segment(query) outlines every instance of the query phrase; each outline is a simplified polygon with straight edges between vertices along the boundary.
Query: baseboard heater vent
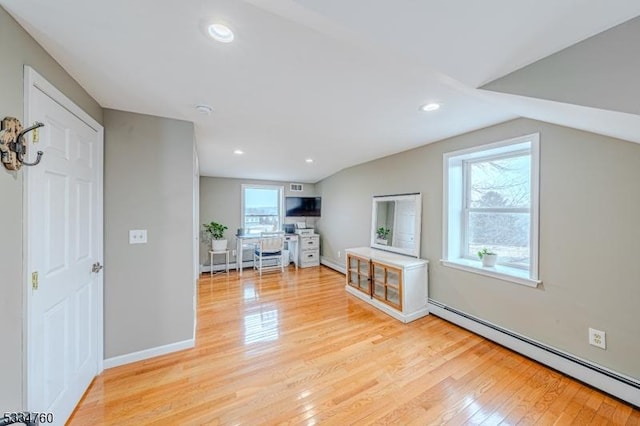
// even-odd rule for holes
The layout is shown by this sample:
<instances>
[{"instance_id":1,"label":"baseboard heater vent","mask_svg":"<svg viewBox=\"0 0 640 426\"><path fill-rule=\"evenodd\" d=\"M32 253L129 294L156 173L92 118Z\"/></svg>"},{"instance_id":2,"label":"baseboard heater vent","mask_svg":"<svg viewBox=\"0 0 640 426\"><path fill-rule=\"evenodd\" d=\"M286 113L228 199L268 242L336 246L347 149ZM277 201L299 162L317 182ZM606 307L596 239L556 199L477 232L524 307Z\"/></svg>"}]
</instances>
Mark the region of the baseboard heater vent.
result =
<instances>
[{"instance_id":1,"label":"baseboard heater vent","mask_svg":"<svg viewBox=\"0 0 640 426\"><path fill-rule=\"evenodd\" d=\"M429 298L428 300L429 304L435 307L452 313L498 332L551 354L608 377L636 389L640 390L640 382L628 378L594 364L573 356L569 354L545 345L541 343L518 334L481 319L468 314ZM436 316L438 312L433 312ZM637 404L637 402L628 401ZM606 391L611 393L608 389Z\"/></svg>"}]
</instances>

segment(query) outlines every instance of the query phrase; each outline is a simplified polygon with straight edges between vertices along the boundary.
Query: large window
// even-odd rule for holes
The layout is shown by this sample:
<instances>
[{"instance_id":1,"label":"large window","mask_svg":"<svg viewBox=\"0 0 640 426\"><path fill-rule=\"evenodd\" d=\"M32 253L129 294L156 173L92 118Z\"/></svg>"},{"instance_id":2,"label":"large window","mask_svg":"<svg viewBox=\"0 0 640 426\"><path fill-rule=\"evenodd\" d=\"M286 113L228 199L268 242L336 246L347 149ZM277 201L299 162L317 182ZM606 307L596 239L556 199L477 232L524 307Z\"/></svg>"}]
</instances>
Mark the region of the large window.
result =
<instances>
[{"instance_id":1,"label":"large window","mask_svg":"<svg viewBox=\"0 0 640 426\"><path fill-rule=\"evenodd\" d=\"M242 217L241 221L245 234L257 234L264 232L278 231L282 229L283 219L283 187L270 185L242 185Z\"/></svg>"},{"instance_id":2,"label":"large window","mask_svg":"<svg viewBox=\"0 0 640 426\"><path fill-rule=\"evenodd\" d=\"M444 247L443 260L446 265L494 276L527 285L537 285L538 215L538 166L539 136L535 134L466 150L447 153L444 157L445 183L444 218ZM476 253L485 248L499 255L497 266L484 269Z\"/></svg>"}]
</instances>

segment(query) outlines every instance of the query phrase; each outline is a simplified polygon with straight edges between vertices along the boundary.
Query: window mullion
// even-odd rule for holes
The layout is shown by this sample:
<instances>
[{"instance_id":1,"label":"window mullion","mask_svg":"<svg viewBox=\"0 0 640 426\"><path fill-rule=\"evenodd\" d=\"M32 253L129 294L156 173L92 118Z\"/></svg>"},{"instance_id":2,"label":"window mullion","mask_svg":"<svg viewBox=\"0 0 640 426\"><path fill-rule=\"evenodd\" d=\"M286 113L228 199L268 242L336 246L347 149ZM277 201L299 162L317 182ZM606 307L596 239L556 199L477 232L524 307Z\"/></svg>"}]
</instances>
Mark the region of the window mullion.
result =
<instances>
[{"instance_id":1,"label":"window mullion","mask_svg":"<svg viewBox=\"0 0 640 426\"><path fill-rule=\"evenodd\" d=\"M530 214L532 209L528 208L520 208L498 207L473 207L466 209L470 212L483 213L521 213Z\"/></svg>"},{"instance_id":2,"label":"window mullion","mask_svg":"<svg viewBox=\"0 0 640 426\"><path fill-rule=\"evenodd\" d=\"M467 163L478 163L494 161L499 160L525 156L530 155L530 151L528 148L523 150L515 151L508 153L496 155L495 154L489 155L483 157L479 157L467 160L464 161Z\"/></svg>"},{"instance_id":3,"label":"window mullion","mask_svg":"<svg viewBox=\"0 0 640 426\"><path fill-rule=\"evenodd\" d=\"M461 235L462 241L460 257L465 257L469 256L469 236L470 216L469 218L471 201L471 169L470 162L464 160L463 165L463 198L464 196L463 205L463 223Z\"/></svg>"}]
</instances>

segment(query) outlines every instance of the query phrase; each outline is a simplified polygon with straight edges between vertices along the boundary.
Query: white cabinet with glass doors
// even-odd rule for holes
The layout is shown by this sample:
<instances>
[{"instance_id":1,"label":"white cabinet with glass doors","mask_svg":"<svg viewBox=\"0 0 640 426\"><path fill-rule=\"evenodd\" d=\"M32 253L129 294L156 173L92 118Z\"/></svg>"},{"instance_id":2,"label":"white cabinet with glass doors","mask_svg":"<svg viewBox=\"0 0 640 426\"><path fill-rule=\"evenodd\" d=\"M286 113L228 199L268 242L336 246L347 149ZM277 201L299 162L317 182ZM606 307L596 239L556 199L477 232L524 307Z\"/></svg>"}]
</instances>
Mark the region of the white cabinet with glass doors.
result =
<instances>
[{"instance_id":1,"label":"white cabinet with glass doors","mask_svg":"<svg viewBox=\"0 0 640 426\"><path fill-rule=\"evenodd\" d=\"M403 322L409 322L428 314L427 300L428 296L428 285L427 260L419 259L370 248L369 247L346 249L347 259L346 290L350 293Z\"/></svg>"}]
</instances>

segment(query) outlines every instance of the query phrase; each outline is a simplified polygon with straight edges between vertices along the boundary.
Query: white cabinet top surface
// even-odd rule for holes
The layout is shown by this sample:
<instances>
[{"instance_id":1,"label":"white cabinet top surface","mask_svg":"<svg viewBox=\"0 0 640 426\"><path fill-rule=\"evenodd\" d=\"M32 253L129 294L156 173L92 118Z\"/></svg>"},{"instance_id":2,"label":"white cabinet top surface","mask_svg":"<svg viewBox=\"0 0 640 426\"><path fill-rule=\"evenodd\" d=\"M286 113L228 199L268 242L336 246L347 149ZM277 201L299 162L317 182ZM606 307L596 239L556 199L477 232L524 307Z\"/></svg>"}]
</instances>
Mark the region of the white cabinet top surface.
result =
<instances>
[{"instance_id":1,"label":"white cabinet top surface","mask_svg":"<svg viewBox=\"0 0 640 426\"><path fill-rule=\"evenodd\" d=\"M402 255L389 252L368 247L359 247L357 248L350 248L346 249L346 252L359 256L405 268L409 268L423 265L428 263L428 261L424 259L420 259Z\"/></svg>"}]
</instances>

